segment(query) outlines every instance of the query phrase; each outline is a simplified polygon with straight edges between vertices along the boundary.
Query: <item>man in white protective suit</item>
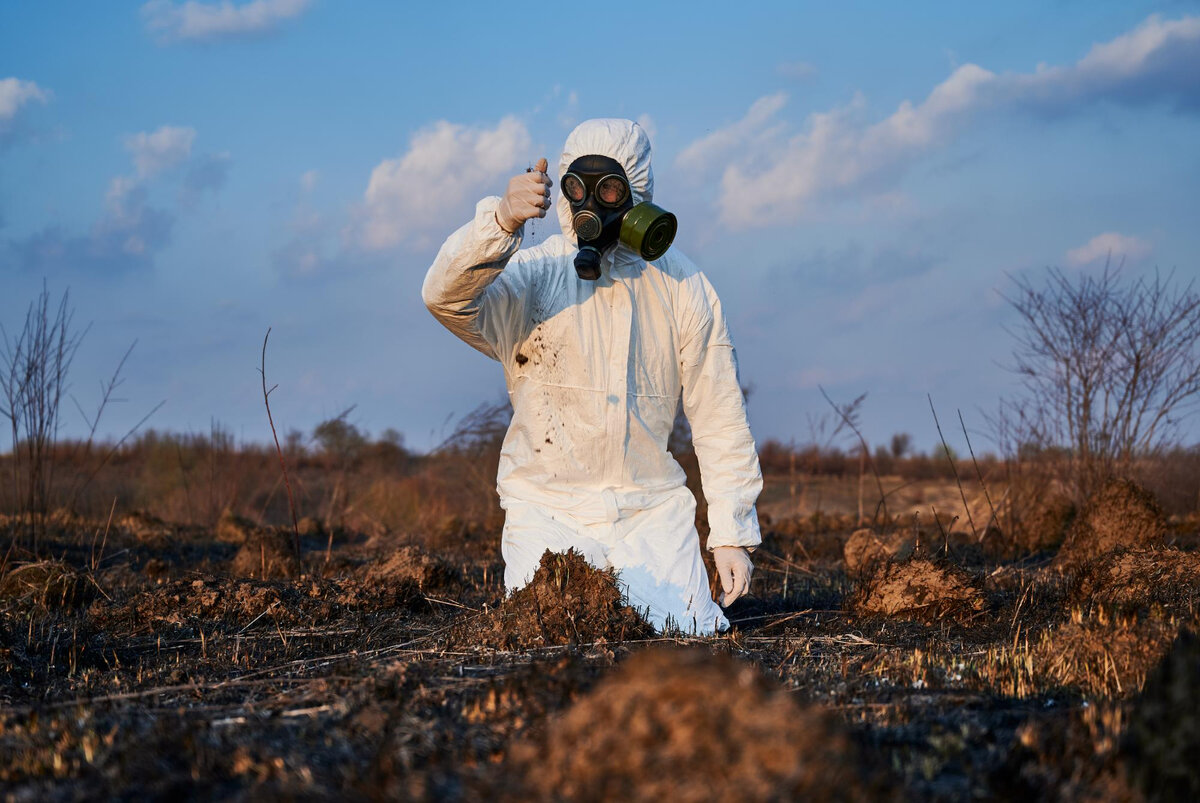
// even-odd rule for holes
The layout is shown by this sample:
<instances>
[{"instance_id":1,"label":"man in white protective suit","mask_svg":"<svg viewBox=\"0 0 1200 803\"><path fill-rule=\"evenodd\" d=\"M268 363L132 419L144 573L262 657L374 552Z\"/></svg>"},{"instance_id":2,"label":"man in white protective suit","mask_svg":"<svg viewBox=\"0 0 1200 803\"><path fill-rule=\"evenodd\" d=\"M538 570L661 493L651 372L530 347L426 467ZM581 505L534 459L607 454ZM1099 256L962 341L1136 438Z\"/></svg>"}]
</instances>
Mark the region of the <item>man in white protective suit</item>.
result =
<instances>
[{"instance_id":1,"label":"man in white protective suit","mask_svg":"<svg viewBox=\"0 0 1200 803\"><path fill-rule=\"evenodd\" d=\"M762 484L759 462L747 421L734 350L719 299L705 275L675 247L649 262L626 241L634 219L648 209L670 223L666 246L674 235L674 217L652 205L651 147L643 128L629 120L599 119L583 122L568 137L557 168L561 189L557 210L563 234L521 251L524 222L547 215L553 181L545 174L546 164L511 179L504 196L483 198L472 219L447 238L423 282L423 299L434 316L459 338L502 364L514 414L502 446L497 487L506 516L502 539L506 586L511 593L529 583L546 549L561 553L575 547L594 567L614 569L630 604L646 613L656 629L708 634L728 629L728 620L712 597L695 527L695 499L685 485L685 473L666 448L680 399L689 422L708 507L711 549L727 605L747 592L753 567L749 553L761 540L755 506Z\"/></svg>"}]
</instances>

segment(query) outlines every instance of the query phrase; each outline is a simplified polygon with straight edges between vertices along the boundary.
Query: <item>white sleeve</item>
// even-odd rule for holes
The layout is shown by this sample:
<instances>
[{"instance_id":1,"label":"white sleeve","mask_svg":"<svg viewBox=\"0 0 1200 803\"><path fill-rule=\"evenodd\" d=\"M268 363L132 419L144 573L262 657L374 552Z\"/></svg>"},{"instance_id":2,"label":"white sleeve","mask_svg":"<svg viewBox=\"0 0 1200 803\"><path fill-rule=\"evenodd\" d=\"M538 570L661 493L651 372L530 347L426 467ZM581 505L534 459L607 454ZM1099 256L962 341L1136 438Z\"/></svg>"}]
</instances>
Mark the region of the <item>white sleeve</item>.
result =
<instances>
[{"instance_id":1,"label":"white sleeve","mask_svg":"<svg viewBox=\"0 0 1200 803\"><path fill-rule=\"evenodd\" d=\"M755 505L763 484L757 452L748 424L744 397L739 380L736 356L716 292L701 272L688 280L695 290L685 303L689 308L684 311L681 353L682 399L685 413L691 426L693 446L700 466L703 491L707 500L710 531L707 547L732 546L753 547L762 542Z\"/></svg>"},{"instance_id":2,"label":"white sleeve","mask_svg":"<svg viewBox=\"0 0 1200 803\"><path fill-rule=\"evenodd\" d=\"M504 231L496 221L495 211L501 199L497 195L482 199L477 205L475 217L452 234L443 245L424 279L422 295L425 304L435 318L460 339L492 358L503 359L500 345L512 341L511 331L524 319L529 296L525 278L517 271L504 269L520 246L523 226L514 235Z\"/></svg>"}]
</instances>

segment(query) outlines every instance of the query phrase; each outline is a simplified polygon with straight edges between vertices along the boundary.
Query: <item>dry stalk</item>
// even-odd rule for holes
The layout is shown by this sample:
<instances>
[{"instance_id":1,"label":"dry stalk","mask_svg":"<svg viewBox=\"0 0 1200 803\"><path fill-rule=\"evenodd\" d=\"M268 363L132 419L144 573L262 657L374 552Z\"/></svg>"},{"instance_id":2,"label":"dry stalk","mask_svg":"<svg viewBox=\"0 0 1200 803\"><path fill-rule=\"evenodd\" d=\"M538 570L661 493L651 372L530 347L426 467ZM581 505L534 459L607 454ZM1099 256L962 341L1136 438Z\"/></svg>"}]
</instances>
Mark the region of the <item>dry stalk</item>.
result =
<instances>
[{"instance_id":1,"label":"dry stalk","mask_svg":"<svg viewBox=\"0 0 1200 803\"><path fill-rule=\"evenodd\" d=\"M954 461L941 429L931 395L927 394L930 406L941 441L947 458L951 466L952 470L972 531L972 535L978 540L978 532L975 526L960 478Z\"/></svg>"},{"instance_id":2,"label":"dry stalk","mask_svg":"<svg viewBox=\"0 0 1200 803\"><path fill-rule=\"evenodd\" d=\"M879 503L876 508L875 516L877 520L881 507L885 523L891 521L887 510L884 489L877 468L870 456L867 442L849 415L835 404L823 388L819 385L819 390L824 398L841 418L844 423L850 428L858 439L865 459L870 468L875 479L880 497Z\"/></svg>"},{"instance_id":3,"label":"dry stalk","mask_svg":"<svg viewBox=\"0 0 1200 803\"><path fill-rule=\"evenodd\" d=\"M298 526L298 520L295 502L284 456L278 438L269 404L269 396L279 385L274 385L268 391L265 375L265 359L267 344L271 330L269 326L263 342L260 372L262 380L262 387L265 406L287 492L293 527L293 542L295 557L298 564L302 565Z\"/></svg>"},{"instance_id":4,"label":"dry stalk","mask_svg":"<svg viewBox=\"0 0 1200 803\"><path fill-rule=\"evenodd\" d=\"M970 455L991 513L991 518L979 537L981 539L986 536L987 531L991 524L997 520L997 515L977 460L961 413L961 408L957 412Z\"/></svg>"}]
</instances>

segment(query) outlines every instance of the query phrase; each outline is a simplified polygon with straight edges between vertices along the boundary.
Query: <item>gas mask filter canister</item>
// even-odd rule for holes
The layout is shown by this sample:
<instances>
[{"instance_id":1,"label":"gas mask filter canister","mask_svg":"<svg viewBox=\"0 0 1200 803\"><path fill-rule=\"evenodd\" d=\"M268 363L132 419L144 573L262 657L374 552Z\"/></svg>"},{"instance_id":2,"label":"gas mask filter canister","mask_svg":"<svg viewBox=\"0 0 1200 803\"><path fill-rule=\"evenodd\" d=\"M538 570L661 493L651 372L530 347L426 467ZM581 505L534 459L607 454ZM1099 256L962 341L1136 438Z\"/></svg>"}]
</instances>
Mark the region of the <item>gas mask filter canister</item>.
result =
<instances>
[{"instance_id":1,"label":"gas mask filter canister","mask_svg":"<svg viewBox=\"0 0 1200 803\"><path fill-rule=\"evenodd\" d=\"M574 264L580 279L595 280L600 277L600 262L603 252L618 242L623 243L649 262L660 257L669 249L677 230L677 221L674 215L649 202L634 205L629 183L621 165L611 157L587 155L574 160L561 180L561 188L571 207L573 228L580 244Z\"/></svg>"}]
</instances>

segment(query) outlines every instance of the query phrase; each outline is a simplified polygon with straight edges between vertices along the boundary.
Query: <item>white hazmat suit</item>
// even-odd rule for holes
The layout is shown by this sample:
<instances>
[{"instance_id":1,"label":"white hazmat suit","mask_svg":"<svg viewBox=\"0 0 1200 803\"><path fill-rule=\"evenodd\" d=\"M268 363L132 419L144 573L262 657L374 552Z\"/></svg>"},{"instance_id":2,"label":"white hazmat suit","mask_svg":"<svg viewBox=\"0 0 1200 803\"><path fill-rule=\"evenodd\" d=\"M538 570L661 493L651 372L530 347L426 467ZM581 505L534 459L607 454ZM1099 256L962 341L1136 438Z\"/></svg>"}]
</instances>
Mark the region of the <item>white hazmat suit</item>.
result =
<instances>
[{"instance_id":1,"label":"white hazmat suit","mask_svg":"<svg viewBox=\"0 0 1200 803\"><path fill-rule=\"evenodd\" d=\"M545 549L563 553L574 546L594 566L614 569L631 605L647 613L655 628L707 634L728 628L728 621L711 596L694 521L695 500L685 485L685 473L666 449L680 397L691 428L710 520L709 550L722 546L753 547L761 542L755 505L762 483L756 448L748 427L734 350L718 297L704 274L675 247L651 263L620 242L604 254L598 281L579 279L572 263L577 250L569 202L560 196L557 210L563 232L534 247L520 251L522 229L511 235L497 223L498 196L479 201L474 218L448 237L424 280L423 299L434 316L459 338L502 364L514 414L502 446L497 487L506 518L502 539L506 586L511 592L528 584ZM653 187L648 137L635 122L614 119L585 121L569 135L559 162L559 179L577 157L594 154L611 157L623 166L636 203L651 200Z\"/></svg>"}]
</instances>

